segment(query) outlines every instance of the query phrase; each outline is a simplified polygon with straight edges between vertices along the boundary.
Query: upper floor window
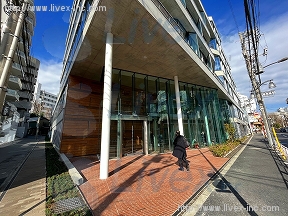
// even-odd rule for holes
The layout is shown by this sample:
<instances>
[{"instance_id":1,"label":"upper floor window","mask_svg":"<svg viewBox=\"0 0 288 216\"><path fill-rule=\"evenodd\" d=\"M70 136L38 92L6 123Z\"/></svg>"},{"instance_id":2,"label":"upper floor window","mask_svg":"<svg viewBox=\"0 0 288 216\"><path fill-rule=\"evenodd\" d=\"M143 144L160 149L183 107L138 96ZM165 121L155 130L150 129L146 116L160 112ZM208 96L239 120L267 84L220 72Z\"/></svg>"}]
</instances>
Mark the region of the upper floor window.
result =
<instances>
[{"instance_id":1,"label":"upper floor window","mask_svg":"<svg viewBox=\"0 0 288 216\"><path fill-rule=\"evenodd\" d=\"M221 70L221 61L219 56L215 56L215 71L217 71Z\"/></svg>"},{"instance_id":2,"label":"upper floor window","mask_svg":"<svg viewBox=\"0 0 288 216\"><path fill-rule=\"evenodd\" d=\"M209 45L210 48L217 50L217 43L215 38L214 38L210 40Z\"/></svg>"},{"instance_id":3,"label":"upper floor window","mask_svg":"<svg viewBox=\"0 0 288 216\"><path fill-rule=\"evenodd\" d=\"M186 8L186 0L180 0L184 7Z\"/></svg>"}]
</instances>

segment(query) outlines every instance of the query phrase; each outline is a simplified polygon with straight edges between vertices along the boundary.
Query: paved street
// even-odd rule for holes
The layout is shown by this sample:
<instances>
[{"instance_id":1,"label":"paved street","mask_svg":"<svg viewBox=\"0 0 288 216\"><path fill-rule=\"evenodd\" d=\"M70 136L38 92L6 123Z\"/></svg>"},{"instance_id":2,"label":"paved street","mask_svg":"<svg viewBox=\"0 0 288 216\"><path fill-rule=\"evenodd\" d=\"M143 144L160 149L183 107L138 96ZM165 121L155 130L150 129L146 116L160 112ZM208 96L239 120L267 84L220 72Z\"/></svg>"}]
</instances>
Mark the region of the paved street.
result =
<instances>
[{"instance_id":1,"label":"paved street","mask_svg":"<svg viewBox=\"0 0 288 216\"><path fill-rule=\"evenodd\" d=\"M219 176L210 184L199 198L190 207L189 205L185 206L188 210L185 215L242 215L288 215L288 209L287 203L288 197L288 170L286 165L281 161L276 153L268 148L268 143L264 142L261 134L256 134L242 152L237 152L240 154L238 158L233 158L221 172Z\"/></svg>"},{"instance_id":2,"label":"paved street","mask_svg":"<svg viewBox=\"0 0 288 216\"><path fill-rule=\"evenodd\" d=\"M36 216L45 215L46 184L45 165L45 146L44 137L41 137L40 141L37 141L33 136L12 142L0 145L0 180L1 178L0 187L0 215L27 215Z\"/></svg>"},{"instance_id":3,"label":"paved street","mask_svg":"<svg viewBox=\"0 0 288 216\"><path fill-rule=\"evenodd\" d=\"M20 139L13 141L13 142L0 144L0 188L1 194L4 190L7 185L13 177L14 173L15 174L27 157L32 150L36 142L35 137L25 138L25 143L24 140L20 140ZM2 195L0 195L1 198L3 196Z\"/></svg>"},{"instance_id":4,"label":"paved street","mask_svg":"<svg viewBox=\"0 0 288 216\"><path fill-rule=\"evenodd\" d=\"M280 143L288 148L288 133L287 132L285 133L278 133L278 135L277 133L278 137Z\"/></svg>"},{"instance_id":5,"label":"paved street","mask_svg":"<svg viewBox=\"0 0 288 216\"><path fill-rule=\"evenodd\" d=\"M121 215L120 211L126 215L147 215L149 211L153 215L179 215L176 210L180 208L188 210L183 215L288 215L287 203L288 197L288 171L287 167L275 152L268 148L268 144L264 141L261 134L257 134L227 162L228 158L216 158L205 148L199 150L193 149L188 151L188 157L193 163L190 172L178 172L175 159L168 154L144 156L126 157L121 160L110 160L110 175L107 181L99 180L99 163L92 158L75 158L71 161L87 180L80 188L87 200L95 215L106 215ZM0 215L45 215L45 142L36 142L35 138L30 137L0 146L0 167L1 173ZM215 172L225 165L222 169L199 196L195 194L204 185ZM170 204L163 206L163 202ZM187 199L192 201L186 203ZM176 181L178 185L174 185Z\"/></svg>"}]
</instances>

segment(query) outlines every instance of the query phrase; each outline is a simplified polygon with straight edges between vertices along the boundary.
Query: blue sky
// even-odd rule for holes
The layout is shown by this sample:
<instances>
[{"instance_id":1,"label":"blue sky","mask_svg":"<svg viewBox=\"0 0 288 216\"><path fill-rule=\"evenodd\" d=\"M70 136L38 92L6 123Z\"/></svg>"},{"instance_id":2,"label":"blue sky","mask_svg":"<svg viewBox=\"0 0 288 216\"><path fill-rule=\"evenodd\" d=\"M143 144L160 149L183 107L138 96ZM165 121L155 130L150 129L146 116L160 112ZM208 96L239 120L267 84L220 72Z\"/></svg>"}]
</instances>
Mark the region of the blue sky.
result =
<instances>
[{"instance_id":1,"label":"blue sky","mask_svg":"<svg viewBox=\"0 0 288 216\"><path fill-rule=\"evenodd\" d=\"M39 73L39 81L42 85L42 89L52 93L57 94L59 89L59 83L62 67L62 61L64 53L65 42L69 21L70 11L63 12L36 12L36 23L31 54L41 61ZM222 39L222 45L227 58L231 67L232 75L236 83L238 92L245 95L249 96L251 88L251 84L242 55L238 31L245 32L244 0L223 0L219 1L203 0L202 3L208 16L212 16L215 22ZM254 2L260 3L259 8L260 28L262 35L260 39L260 50L265 47L268 47L268 55L264 57L260 57L260 62L264 65L274 62L284 57L288 57L288 41L287 37L288 33L288 1L284 0L263 0ZM279 107L287 107L286 100L288 97L288 61L265 68L265 72L261 75L262 82L272 79L277 86L275 90L276 94L272 97L265 98L265 104L268 112L276 111ZM54 0L47 2L48 1L35 0L34 5L47 5L49 10L51 5L62 6L72 6L72 0L66 0L65 3ZM268 90L267 86L260 86L262 91Z\"/></svg>"}]
</instances>

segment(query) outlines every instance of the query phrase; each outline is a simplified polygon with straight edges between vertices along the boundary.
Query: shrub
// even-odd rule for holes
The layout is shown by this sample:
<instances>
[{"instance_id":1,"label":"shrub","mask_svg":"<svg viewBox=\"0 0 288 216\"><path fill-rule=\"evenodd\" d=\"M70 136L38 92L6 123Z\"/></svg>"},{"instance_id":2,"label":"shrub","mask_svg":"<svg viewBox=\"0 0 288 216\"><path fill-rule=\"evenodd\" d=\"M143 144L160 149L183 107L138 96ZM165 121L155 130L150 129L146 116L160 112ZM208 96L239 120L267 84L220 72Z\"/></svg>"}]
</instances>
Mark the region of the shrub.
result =
<instances>
[{"instance_id":1,"label":"shrub","mask_svg":"<svg viewBox=\"0 0 288 216\"><path fill-rule=\"evenodd\" d=\"M225 131L227 134L228 135L227 140L234 141L235 139L235 133L236 131L233 125L231 123L229 124L224 124Z\"/></svg>"},{"instance_id":2,"label":"shrub","mask_svg":"<svg viewBox=\"0 0 288 216\"><path fill-rule=\"evenodd\" d=\"M209 147L209 149L212 153L214 156L219 157L223 157L237 147L245 138L241 138L233 141L228 141L224 143L221 144L217 144Z\"/></svg>"}]
</instances>

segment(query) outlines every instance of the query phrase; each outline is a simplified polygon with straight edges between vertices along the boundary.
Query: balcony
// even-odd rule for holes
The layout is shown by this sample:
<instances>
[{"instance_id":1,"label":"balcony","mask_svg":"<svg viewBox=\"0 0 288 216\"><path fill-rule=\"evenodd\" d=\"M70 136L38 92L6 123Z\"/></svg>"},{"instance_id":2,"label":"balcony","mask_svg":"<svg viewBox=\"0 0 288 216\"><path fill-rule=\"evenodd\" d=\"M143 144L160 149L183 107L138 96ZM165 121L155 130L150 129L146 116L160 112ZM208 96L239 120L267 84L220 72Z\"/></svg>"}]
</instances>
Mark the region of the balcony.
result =
<instances>
[{"instance_id":1,"label":"balcony","mask_svg":"<svg viewBox=\"0 0 288 216\"><path fill-rule=\"evenodd\" d=\"M34 31L34 29L35 23L31 17L27 16L25 19L26 23L27 23L27 27L30 31Z\"/></svg>"},{"instance_id":2,"label":"balcony","mask_svg":"<svg viewBox=\"0 0 288 216\"><path fill-rule=\"evenodd\" d=\"M24 99L28 99L29 101L32 100L33 95L29 92L27 91L19 91L18 93L19 97Z\"/></svg>"},{"instance_id":3,"label":"balcony","mask_svg":"<svg viewBox=\"0 0 288 216\"><path fill-rule=\"evenodd\" d=\"M21 90L22 88L22 83L20 79L20 78L14 76L10 76L9 79L8 85L10 89L17 90Z\"/></svg>"},{"instance_id":4,"label":"balcony","mask_svg":"<svg viewBox=\"0 0 288 216\"><path fill-rule=\"evenodd\" d=\"M19 101L19 95L17 91L16 90L8 89L7 88L6 96L5 100L10 102Z\"/></svg>"},{"instance_id":5,"label":"balcony","mask_svg":"<svg viewBox=\"0 0 288 216\"><path fill-rule=\"evenodd\" d=\"M24 52L18 49L15 53L13 60L15 62L22 65L26 64L26 56Z\"/></svg>"},{"instance_id":6,"label":"balcony","mask_svg":"<svg viewBox=\"0 0 288 216\"><path fill-rule=\"evenodd\" d=\"M27 41L25 42L25 46L23 40L21 37L18 44L19 46L18 45L19 49L19 50L24 51L24 50L28 50L29 48Z\"/></svg>"},{"instance_id":7,"label":"balcony","mask_svg":"<svg viewBox=\"0 0 288 216\"><path fill-rule=\"evenodd\" d=\"M19 63L15 62L13 63L12 64L11 71L11 75L18 77L22 77L23 76L22 67Z\"/></svg>"},{"instance_id":8,"label":"balcony","mask_svg":"<svg viewBox=\"0 0 288 216\"><path fill-rule=\"evenodd\" d=\"M17 101L13 103L17 108L17 110L23 109L26 110L30 110L32 107L32 103L29 101Z\"/></svg>"}]
</instances>

